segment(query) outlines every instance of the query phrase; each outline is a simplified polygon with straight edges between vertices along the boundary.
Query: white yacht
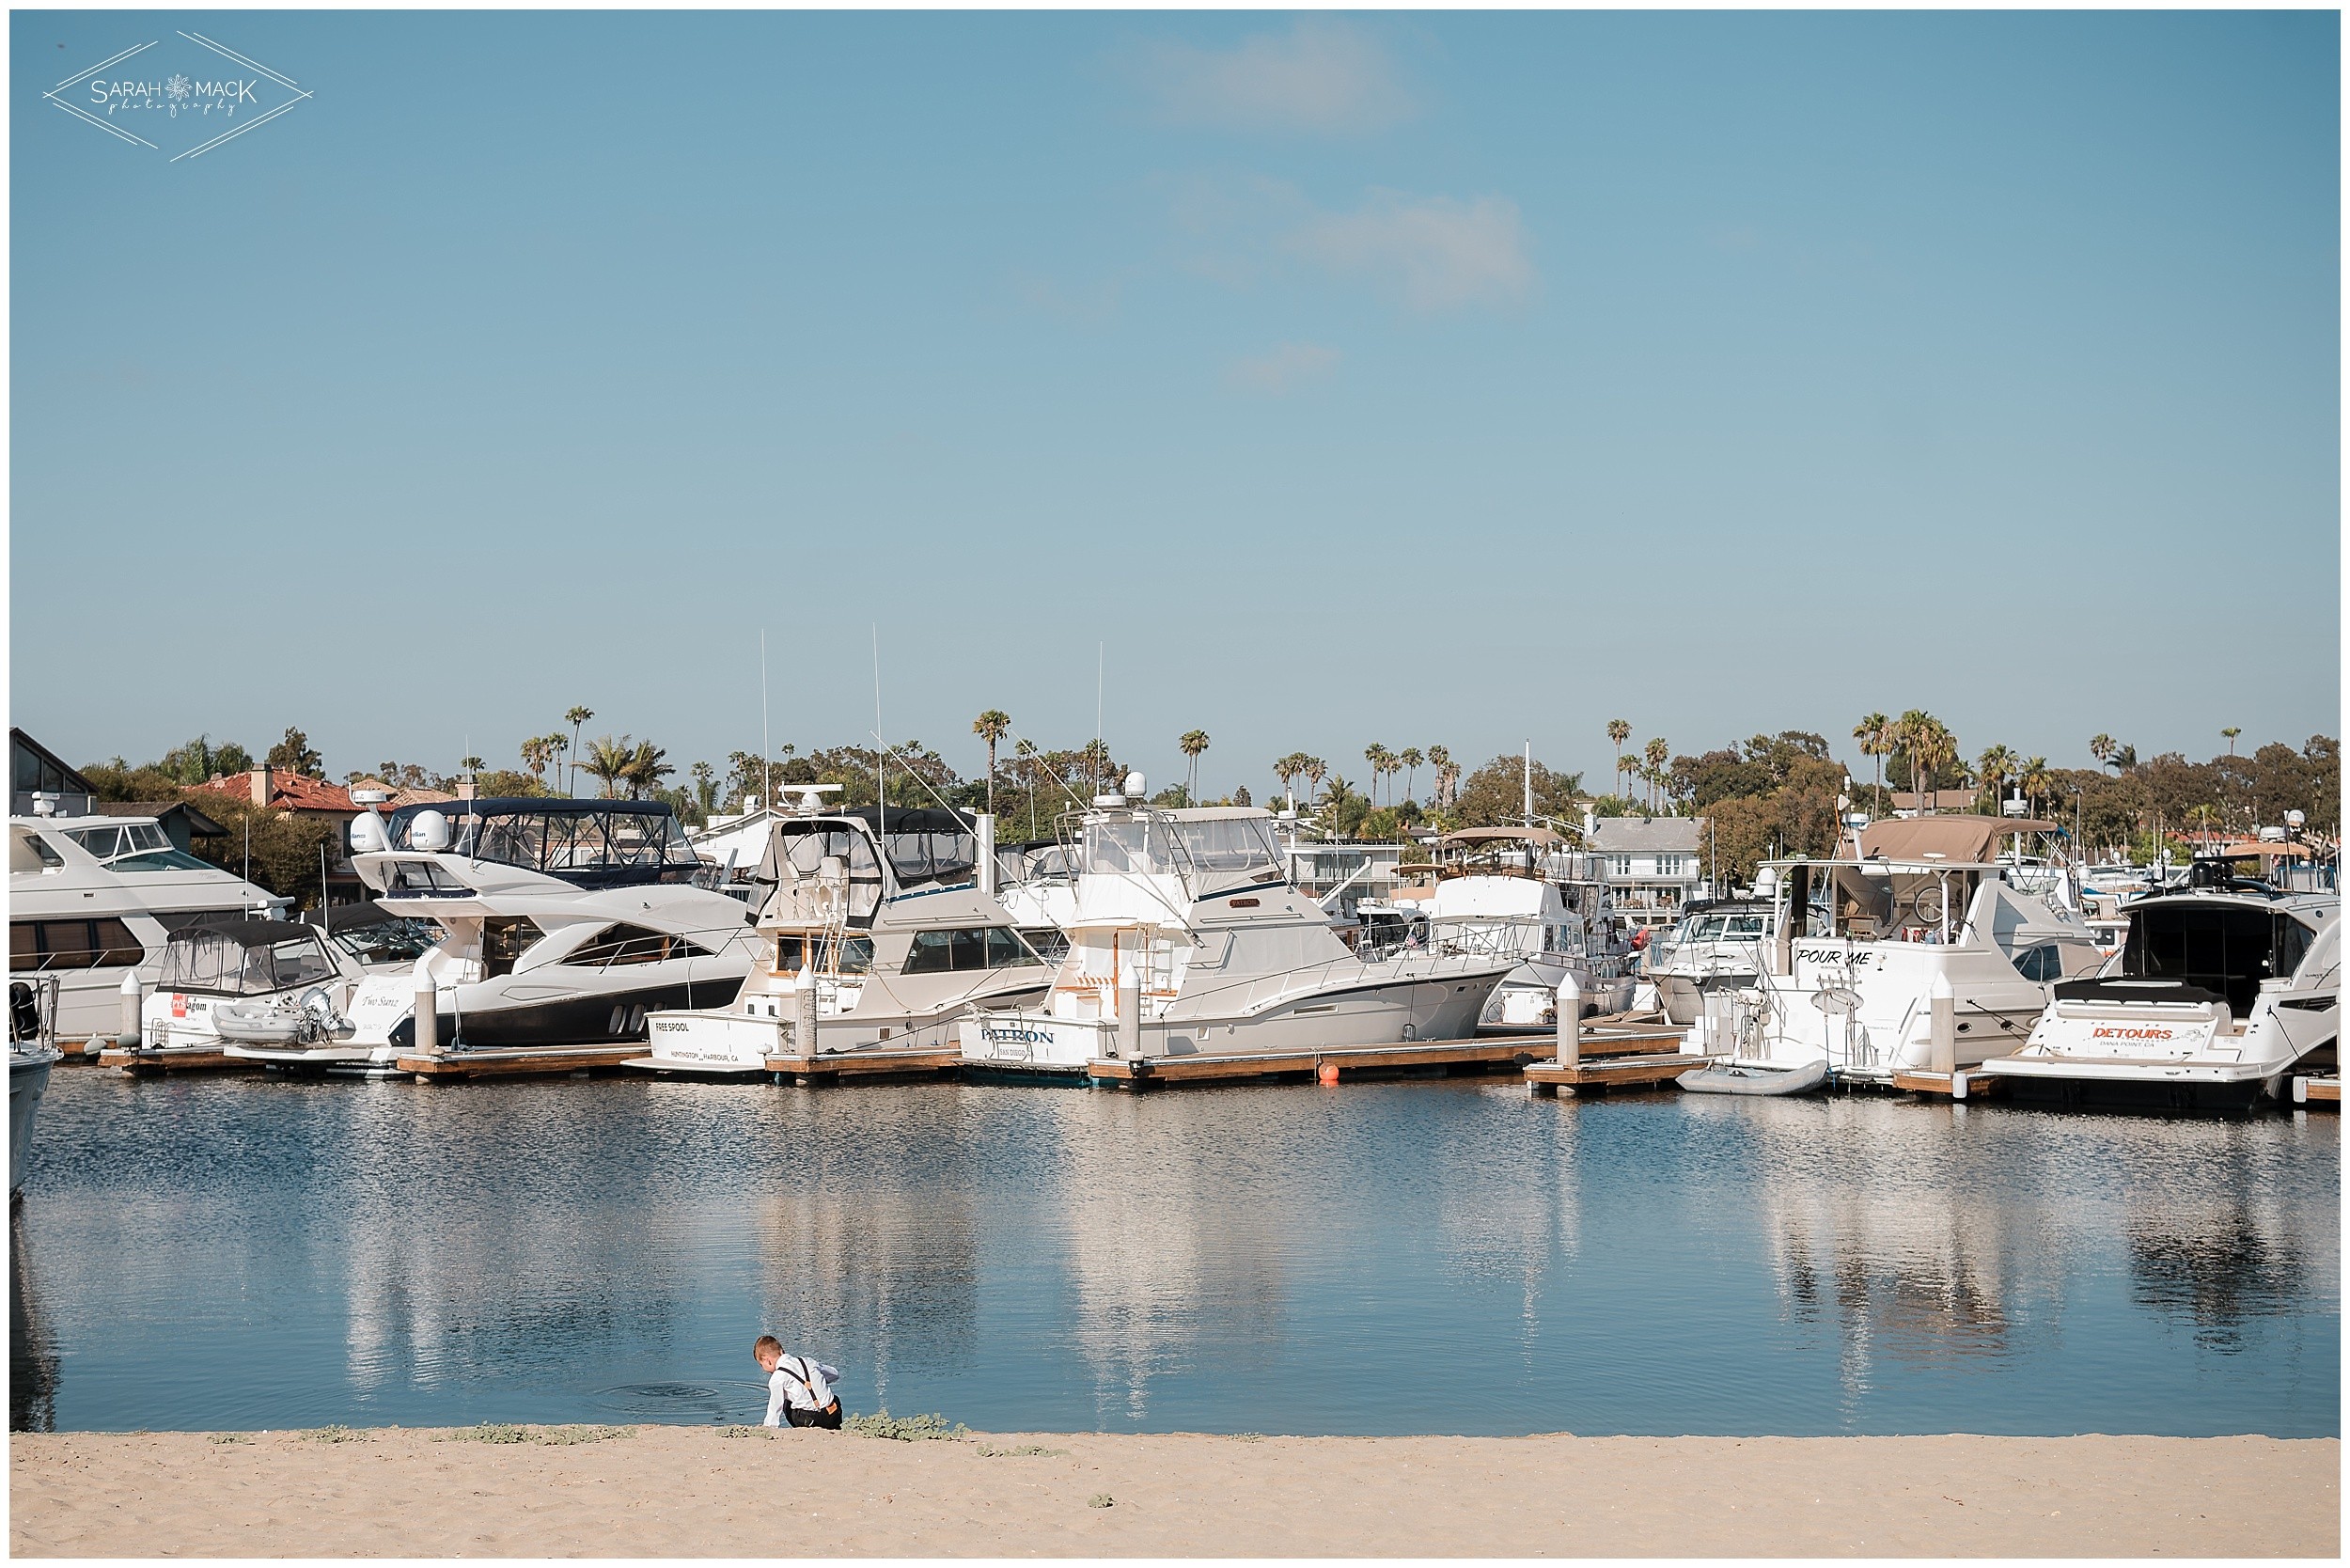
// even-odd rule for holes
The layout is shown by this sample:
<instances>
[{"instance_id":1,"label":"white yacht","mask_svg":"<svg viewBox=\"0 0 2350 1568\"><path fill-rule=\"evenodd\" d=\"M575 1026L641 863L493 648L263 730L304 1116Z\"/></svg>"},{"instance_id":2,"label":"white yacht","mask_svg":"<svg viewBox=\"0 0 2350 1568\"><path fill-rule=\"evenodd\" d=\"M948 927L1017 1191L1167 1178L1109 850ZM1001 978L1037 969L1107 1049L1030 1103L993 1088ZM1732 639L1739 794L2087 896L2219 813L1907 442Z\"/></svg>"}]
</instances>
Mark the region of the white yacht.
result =
<instances>
[{"instance_id":1,"label":"white yacht","mask_svg":"<svg viewBox=\"0 0 2350 1568\"><path fill-rule=\"evenodd\" d=\"M2093 978L2061 982L2021 1049L1982 1063L2018 1102L2099 1107L2243 1112L2278 1094L2287 1073L2313 1058L2330 1067L2338 1048L2341 902L2338 895L2283 894L2263 881L2233 876L2224 863L2199 862L2186 888L2159 890L2127 906L2127 934L2122 951Z\"/></svg>"},{"instance_id":2,"label":"white yacht","mask_svg":"<svg viewBox=\"0 0 2350 1568\"><path fill-rule=\"evenodd\" d=\"M1559 983L1572 974L1585 998L1586 1014L1604 1010L1596 970L1613 966L1594 962L1584 919L1569 903L1566 886L1555 873L1570 870L1565 840L1551 829L1536 826L1460 830L1437 841L1434 849L1434 885L1417 905L1427 920L1429 945L1435 953L1513 958L1516 962L1481 1010L1478 1027L1488 1033L1534 1032L1556 1028L1556 996Z\"/></svg>"},{"instance_id":3,"label":"white yacht","mask_svg":"<svg viewBox=\"0 0 2350 1568\"><path fill-rule=\"evenodd\" d=\"M287 1066L381 1072L417 1048L415 999L428 986L435 996L431 1043L442 1050L601 1044L644 1039L646 1017L659 1010L731 1001L753 965L756 945L749 910L739 901L690 885L698 864L665 802L530 799L450 803L458 822L437 808L360 816L352 826L354 865L386 912L438 924L444 936L410 966L361 980L346 1012L350 1032L313 1043L241 1046L239 1057Z\"/></svg>"},{"instance_id":4,"label":"white yacht","mask_svg":"<svg viewBox=\"0 0 2350 1568\"><path fill-rule=\"evenodd\" d=\"M320 925L272 920L223 920L176 931L168 940L154 990L142 1009L141 1056L153 1058L220 1050L229 1057L268 1062L278 1048L336 1043L353 1032L347 1016L357 988L371 975L407 976L438 936L435 930L371 904L331 912Z\"/></svg>"},{"instance_id":5,"label":"white yacht","mask_svg":"<svg viewBox=\"0 0 2350 1568\"><path fill-rule=\"evenodd\" d=\"M1861 830L1856 859L1774 861L1774 952L1753 989L1716 997L1703 1022L1705 1042L1728 1048L1733 1072L1749 1075L1778 1070L1820 1071L1848 1081L1888 1083L1896 1073L1935 1071L1935 993L1946 984L1951 999L1953 1065L1969 1069L2023 1043L2060 980L2092 975L2103 961L2080 915L2016 889L1998 851L2005 838L2060 832L2052 823L1971 815L1943 815L1879 822Z\"/></svg>"},{"instance_id":6,"label":"white yacht","mask_svg":"<svg viewBox=\"0 0 2350 1568\"><path fill-rule=\"evenodd\" d=\"M1466 1036L1496 986L1520 961L1515 955L1443 954L1405 948L1358 954L1341 942L1324 905L1289 884L1269 812L1257 808L1162 809L1144 805L1142 778L1130 776L1124 795L1103 794L1073 828L1082 841L1069 949L1054 976L1048 1002L1036 1008L975 1010L957 1030L966 1068L1082 1079L1089 1062L1106 1058L1314 1049Z\"/></svg>"},{"instance_id":7,"label":"white yacht","mask_svg":"<svg viewBox=\"0 0 2350 1568\"><path fill-rule=\"evenodd\" d=\"M729 1007L657 1011L649 1018L650 1053L629 1065L668 1073L724 1074L760 1072L771 1056L951 1047L955 1020L972 1006L1025 1006L1043 1000L1062 937L1056 926L1020 928L989 886L1002 863L994 852L991 819L952 810L863 808L824 811L810 798L804 814L776 821L754 878L769 890L756 919L763 960Z\"/></svg>"},{"instance_id":8,"label":"white yacht","mask_svg":"<svg viewBox=\"0 0 2350 1568\"><path fill-rule=\"evenodd\" d=\"M127 975L151 985L171 932L201 920L274 914L290 902L175 847L153 818L91 817L10 819L9 913L11 979L47 974L57 980L55 1039L71 1042L100 1036L111 1042L123 1028L122 982Z\"/></svg>"},{"instance_id":9,"label":"white yacht","mask_svg":"<svg viewBox=\"0 0 2350 1568\"><path fill-rule=\"evenodd\" d=\"M1708 996L1752 988L1765 968L1776 933L1777 914L1771 895L1772 887L1768 871L1755 897L1693 901L1674 926L1650 945L1644 964L1644 975L1654 984L1667 1023L1691 1027L1704 1017Z\"/></svg>"},{"instance_id":10,"label":"white yacht","mask_svg":"<svg viewBox=\"0 0 2350 1568\"><path fill-rule=\"evenodd\" d=\"M38 975L9 980L10 1105L9 1142L11 1200L21 1192L26 1173L39 1105L45 1094L52 1067L62 1058L55 1044L54 1019L59 988L56 976Z\"/></svg>"}]
</instances>

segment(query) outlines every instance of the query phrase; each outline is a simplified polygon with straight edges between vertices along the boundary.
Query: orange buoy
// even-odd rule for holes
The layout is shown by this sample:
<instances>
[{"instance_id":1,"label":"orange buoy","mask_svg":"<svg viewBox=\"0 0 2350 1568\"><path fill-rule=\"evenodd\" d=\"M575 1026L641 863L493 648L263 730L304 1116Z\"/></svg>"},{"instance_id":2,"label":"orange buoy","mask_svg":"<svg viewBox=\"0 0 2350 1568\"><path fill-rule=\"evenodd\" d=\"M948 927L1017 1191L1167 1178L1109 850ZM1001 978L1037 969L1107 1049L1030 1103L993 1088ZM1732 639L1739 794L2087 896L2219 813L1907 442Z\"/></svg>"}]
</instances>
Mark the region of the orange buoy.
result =
<instances>
[{"instance_id":1,"label":"orange buoy","mask_svg":"<svg viewBox=\"0 0 2350 1568\"><path fill-rule=\"evenodd\" d=\"M1326 1087L1336 1087L1340 1081L1340 1068L1336 1063L1323 1062L1318 1069L1318 1080L1321 1085Z\"/></svg>"}]
</instances>

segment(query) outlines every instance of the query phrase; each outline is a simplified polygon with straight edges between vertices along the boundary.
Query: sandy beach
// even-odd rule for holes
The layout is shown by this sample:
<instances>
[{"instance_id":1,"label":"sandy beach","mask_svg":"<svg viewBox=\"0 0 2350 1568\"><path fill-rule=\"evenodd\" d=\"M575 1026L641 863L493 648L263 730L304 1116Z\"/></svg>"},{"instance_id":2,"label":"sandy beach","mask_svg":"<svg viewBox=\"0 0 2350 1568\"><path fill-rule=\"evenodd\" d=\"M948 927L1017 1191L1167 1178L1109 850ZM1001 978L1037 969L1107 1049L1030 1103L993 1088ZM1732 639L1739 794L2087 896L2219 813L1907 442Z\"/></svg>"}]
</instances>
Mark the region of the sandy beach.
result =
<instances>
[{"instance_id":1,"label":"sandy beach","mask_svg":"<svg viewBox=\"0 0 2350 1568\"><path fill-rule=\"evenodd\" d=\"M2339 1549L2338 1441L2123 1436L1837 1438L1260 1438L1201 1435L990 1435L907 1443L828 1433L642 1426L581 1442L596 1429L507 1429L502 1443L402 1429L303 1434L11 1435L10 1547L14 1556L344 1555L445 1556L1290 1556L1870 1555L2336 1557Z\"/></svg>"}]
</instances>

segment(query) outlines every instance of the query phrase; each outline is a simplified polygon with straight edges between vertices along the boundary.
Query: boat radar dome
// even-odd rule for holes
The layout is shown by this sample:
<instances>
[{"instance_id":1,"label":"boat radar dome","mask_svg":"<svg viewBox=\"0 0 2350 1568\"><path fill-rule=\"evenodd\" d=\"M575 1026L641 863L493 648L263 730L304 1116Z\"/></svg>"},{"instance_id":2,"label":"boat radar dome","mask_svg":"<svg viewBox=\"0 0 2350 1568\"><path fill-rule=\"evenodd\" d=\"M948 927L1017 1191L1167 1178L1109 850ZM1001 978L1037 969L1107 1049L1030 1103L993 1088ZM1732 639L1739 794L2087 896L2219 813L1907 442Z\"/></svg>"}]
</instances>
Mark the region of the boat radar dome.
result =
<instances>
[{"instance_id":1,"label":"boat radar dome","mask_svg":"<svg viewBox=\"0 0 2350 1568\"><path fill-rule=\"evenodd\" d=\"M801 816L815 816L822 808L822 795L827 792L838 792L843 787L836 784L789 784L778 787L781 791L798 795L793 807Z\"/></svg>"},{"instance_id":2,"label":"boat radar dome","mask_svg":"<svg viewBox=\"0 0 2350 1568\"><path fill-rule=\"evenodd\" d=\"M349 838L352 851L361 854L381 853L390 848L382 818L370 812L355 817L349 825Z\"/></svg>"},{"instance_id":3,"label":"boat radar dome","mask_svg":"<svg viewBox=\"0 0 2350 1568\"><path fill-rule=\"evenodd\" d=\"M418 851L436 852L446 850L449 842L449 824L446 815L436 810L420 811L412 821L409 827L410 847Z\"/></svg>"},{"instance_id":4,"label":"boat radar dome","mask_svg":"<svg viewBox=\"0 0 2350 1568\"><path fill-rule=\"evenodd\" d=\"M1140 800L1147 794L1147 787L1144 775L1138 771L1128 773L1123 784L1124 793L1129 799Z\"/></svg>"}]
</instances>

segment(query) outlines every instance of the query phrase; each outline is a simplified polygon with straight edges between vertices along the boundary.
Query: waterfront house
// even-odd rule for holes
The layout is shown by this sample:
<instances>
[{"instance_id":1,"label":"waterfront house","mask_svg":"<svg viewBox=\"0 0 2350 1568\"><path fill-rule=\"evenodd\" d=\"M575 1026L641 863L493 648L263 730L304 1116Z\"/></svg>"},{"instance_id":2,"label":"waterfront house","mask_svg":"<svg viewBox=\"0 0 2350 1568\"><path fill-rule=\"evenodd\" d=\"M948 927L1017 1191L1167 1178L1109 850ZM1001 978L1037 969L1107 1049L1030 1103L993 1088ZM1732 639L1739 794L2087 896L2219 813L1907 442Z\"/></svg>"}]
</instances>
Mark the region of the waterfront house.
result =
<instances>
[{"instance_id":1,"label":"waterfront house","mask_svg":"<svg viewBox=\"0 0 2350 1568\"><path fill-rule=\"evenodd\" d=\"M1684 904L1706 892L1702 855L1706 823L1704 818L1628 816L1595 819L1589 829L1586 841L1598 875L1611 888L1615 912L1637 926L1665 926L1676 920Z\"/></svg>"},{"instance_id":2,"label":"waterfront house","mask_svg":"<svg viewBox=\"0 0 2350 1568\"><path fill-rule=\"evenodd\" d=\"M10 814L17 817L47 816L86 816L96 814L97 794L92 786L70 765L20 729L11 728L12 793Z\"/></svg>"}]
</instances>

